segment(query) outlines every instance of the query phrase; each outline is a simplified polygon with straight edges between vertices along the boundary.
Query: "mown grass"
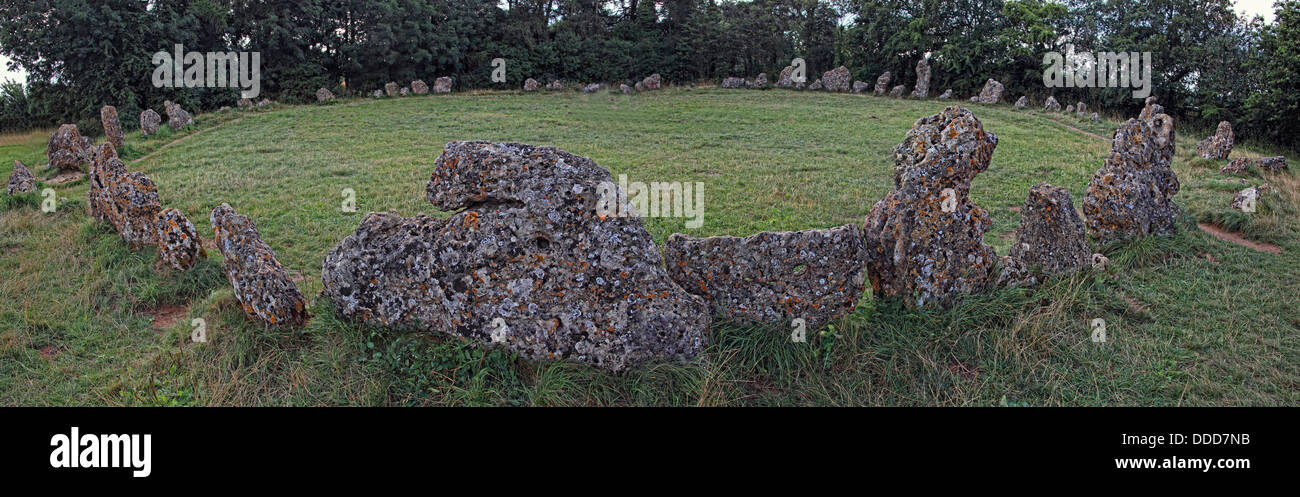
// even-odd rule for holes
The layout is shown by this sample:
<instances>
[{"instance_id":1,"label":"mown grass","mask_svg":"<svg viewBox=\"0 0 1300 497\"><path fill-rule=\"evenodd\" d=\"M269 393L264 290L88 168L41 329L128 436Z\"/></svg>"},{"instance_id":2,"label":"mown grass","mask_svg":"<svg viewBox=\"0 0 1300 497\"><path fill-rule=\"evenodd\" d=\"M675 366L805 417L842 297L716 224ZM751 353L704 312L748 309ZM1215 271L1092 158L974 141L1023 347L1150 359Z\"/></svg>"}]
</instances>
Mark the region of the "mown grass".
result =
<instances>
[{"instance_id":1,"label":"mown grass","mask_svg":"<svg viewBox=\"0 0 1300 497\"><path fill-rule=\"evenodd\" d=\"M85 182L58 186L58 195L72 199L53 214L40 213L39 202L16 201L0 211L0 404L39 405L998 405L1295 405L1300 398L1300 311L1294 303L1300 280L1296 214L1300 184L1291 174L1226 178L1216 172L1224 162L1191 159L1196 136L1181 135L1176 169L1184 187L1177 199L1186 212L1178 235L1102 248L1115 263L1109 272L1086 271L1030 290L1011 289L972 297L953 310L910 311L865 295L856 313L810 336L807 344L790 343L788 331L714 323L710 348L696 364L654 364L619 375L572 363L523 361L505 351L473 349L456 340L342 322L318 295L321 259L370 211L438 214L423 198L431 164L447 141L481 139L552 145L588 157L633 181L703 182L706 218L702 229L686 229L683 219L645 219L646 228L661 242L674 231L703 236L826 227L861 222L869 208L892 187L892 150L915 120L953 102L892 100L861 95L682 88L642 94L486 93L354 101L199 116L197 129L143 140L130 133L124 155L157 182L164 205L180 209L207 235L209 209L224 201L250 217L312 302L313 320L302 330L267 329L243 317L218 266L219 253L188 274L156 271L153 251L128 252L110 228L91 222L84 212ZM1000 140L990 168L973 183L972 198L993 215L988 241L1005 254L1027 189L1041 180L1066 187L1078 202L1110 143L1062 125L1108 137L1116 123L964 102ZM1195 229L1197 221L1220 224L1283 249L1275 257L1212 238ZM1236 190L1267 181L1282 190L1250 217L1227 207ZM151 322L157 309L183 305L183 318L157 332ZM39 161L44 142L0 149L0 155ZM1108 342L1092 343L1089 324L1094 317L1107 320ZM191 318L207 320L208 343L191 343ZM341 212L342 190L357 191L357 213Z\"/></svg>"}]
</instances>

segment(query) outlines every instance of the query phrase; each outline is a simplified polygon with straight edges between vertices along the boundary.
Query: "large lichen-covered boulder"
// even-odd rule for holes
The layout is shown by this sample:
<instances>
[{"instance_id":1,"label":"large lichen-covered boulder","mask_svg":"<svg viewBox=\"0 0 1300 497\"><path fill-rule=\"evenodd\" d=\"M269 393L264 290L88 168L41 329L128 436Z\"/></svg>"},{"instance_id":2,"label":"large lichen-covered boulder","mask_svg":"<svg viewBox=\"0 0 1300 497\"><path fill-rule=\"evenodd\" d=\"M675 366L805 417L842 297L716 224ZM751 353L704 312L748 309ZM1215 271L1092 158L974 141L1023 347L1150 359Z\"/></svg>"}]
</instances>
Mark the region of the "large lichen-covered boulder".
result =
<instances>
[{"instance_id":1,"label":"large lichen-covered boulder","mask_svg":"<svg viewBox=\"0 0 1300 497\"><path fill-rule=\"evenodd\" d=\"M874 87L874 94L883 95L890 89L889 84L892 78L890 71L886 71L878 77Z\"/></svg>"},{"instance_id":2,"label":"large lichen-covered boulder","mask_svg":"<svg viewBox=\"0 0 1300 497\"><path fill-rule=\"evenodd\" d=\"M1227 159L1234 145L1234 135L1231 124L1227 121L1223 121L1218 124L1215 134L1197 143L1197 153L1199 157L1207 159Z\"/></svg>"},{"instance_id":3,"label":"large lichen-covered boulder","mask_svg":"<svg viewBox=\"0 0 1300 497\"><path fill-rule=\"evenodd\" d=\"M168 100L164 102L166 114L168 115L168 126L174 130L179 130L193 123L193 120L189 113L178 105Z\"/></svg>"},{"instance_id":4,"label":"large lichen-covered boulder","mask_svg":"<svg viewBox=\"0 0 1300 497\"><path fill-rule=\"evenodd\" d=\"M997 136L984 130L981 122L965 108L947 107L941 113L919 119L907 133L902 143L894 149L894 190L874 205L867 215L863 231L868 252L867 272L876 296L884 298L901 298L908 307L953 304L961 295L979 291L990 283L991 270L997 258L993 248L984 243L983 235L990 225L989 214L969 200L970 183L975 176L987 168L998 141Z\"/></svg>"},{"instance_id":5,"label":"large lichen-covered boulder","mask_svg":"<svg viewBox=\"0 0 1300 497\"><path fill-rule=\"evenodd\" d=\"M103 143L92 154L93 159L88 176L89 185L88 196L92 217L107 222L113 226L123 241L133 250L139 250L156 245L155 222L161 206L156 186L145 173L129 171L117 155L111 144Z\"/></svg>"},{"instance_id":6,"label":"large lichen-covered boulder","mask_svg":"<svg viewBox=\"0 0 1300 497\"><path fill-rule=\"evenodd\" d=\"M779 325L788 329L794 319L803 318L808 329L814 330L852 311L865 290L866 251L861 230L857 225L849 225L836 228L775 233L764 232L742 238L730 236L695 238L676 233L667 240L664 257L668 273L685 291L704 297L715 316L743 323Z\"/></svg>"},{"instance_id":7,"label":"large lichen-covered boulder","mask_svg":"<svg viewBox=\"0 0 1300 497\"><path fill-rule=\"evenodd\" d=\"M106 140L116 148L120 149L124 144L124 135L116 108L113 106L106 105L101 108L101 123L105 133Z\"/></svg>"},{"instance_id":8,"label":"large lichen-covered boulder","mask_svg":"<svg viewBox=\"0 0 1300 497\"><path fill-rule=\"evenodd\" d=\"M1274 172L1280 172L1287 169L1287 160L1285 156L1275 156L1273 157L1251 158L1240 158L1234 159L1220 169L1220 173L1229 174L1240 174L1245 172L1251 165L1263 171Z\"/></svg>"},{"instance_id":9,"label":"large lichen-covered boulder","mask_svg":"<svg viewBox=\"0 0 1300 497\"><path fill-rule=\"evenodd\" d=\"M323 87L318 89L315 95L318 103L321 103L329 101L334 100L335 96L331 91Z\"/></svg>"},{"instance_id":10,"label":"large lichen-covered boulder","mask_svg":"<svg viewBox=\"0 0 1300 497\"><path fill-rule=\"evenodd\" d=\"M161 124L161 117L157 112L152 109L146 109L140 113L140 127L142 135L146 137L159 131Z\"/></svg>"},{"instance_id":11,"label":"large lichen-covered boulder","mask_svg":"<svg viewBox=\"0 0 1300 497\"><path fill-rule=\"evenodd\" d=\"M1053 96L1049 96L1045 102L1044 106L1044 110L1048 112L1057 112L1061 111L1061 107L1058 101Z\"/></svg>"},{"instance_id":12,"label":"large lichen-covered boulder","mask_svg":"<svg viewBox=\"0 0 1300 497\"><path fill-rule=\"evenodd\" d=\"M844 66L840 66L823 73L822 82L823 86L826 91L837 92L849 92L852 79L851 72Z\"/></svg>"},{"instance_id":13,"label":"large lichen-covered boulder","mask_svg":"<svg viewBox=\"0 0 1300 497\"><path fill-rule=\"evenodd\" d=\"M421 80L418 79L411 82L410 87L410 91L415 94L420 95L427 94L430 89L428 85Z\"/></svg>"},{"instance_id":14,"label":"large lichen-covered boulder","mask_svg":"<svg viewBox=\"0 0 1300 497\"><path fill-rule=\"evenodd\" d=\"M527 78L523 85L523 90L529 92L536 91L540 86L539 82L532 78Z\"/></svg>"},{"instance_id":15,"label":"large lichen-covered boulder","mask_svg":"<svg viewBox=\"0 0 1300 497\"><path fill-rule=\"evenodd\" d=\"M1004 89L1004 85L992 78L987 80L978 97L979 102L987 104L996 104L1001 102Z\"/></svg>"},{"instance_id":16,"label":"large lichen-covered boulder","mask_svg":"<svg viewBox=\"0 0 1300 497\"><path fill-rule=\"evenodd\" d=\"M501 346L530 359L572 359L619 371L650 358L690 358L707 344L708 310L703 300L682 290L668 277L656 245L637 217L618 215L617 203L624 198L606 170L591 160L553 148L510 143L451 142L436 161L426 190L428 200L440 210L458 212L445 220L421 215L407 219L392 213L369 213L354 232L328 254L322 268L323 293L345 317L381 325L452 334L480 345Z\"/></svg>"},{"instance_id":17,"label":"large lichen-covered boulder","mask_svg":"<svg viewBox=\"0 0 1300 497\"><path fill-rule=\"evenodd\" d=\"M729 89L739 89L745 87L745 81L743 78L735 77L727 77L718 85L722 88Z\"/></svg>"},{"instance_id":18,"label":"large lichen-covered boulder","mask_svg":"<svg viewBox=\"0 0 1300 497\"><path fill-rule=\"evenodd\" d=\"M927 98L931 74L931 70L927 60L923 58L918 61L915 69L917 74L917 81L911 96L918 98Z\"/></svg>"},{"instance_id":19,"label":"large lichen-covered boulder","mask_svg":"<svg viewBox=\"0 0 1300 497\"><path fill-rule=\"evenodd\" d=\"M88 164L90 160L90 150L87 146L87 139L83 138L75 124L63 124L54 133L47 144L46 154L50 167L62 170L81 170L83 165Z\"/></svg>"},{"instance_id":20,"label":"large lichen-covered boulder","mask_svg":"<svg viewBox=\"0 0 1300 497\"><path fill-rule=\"evenodd\" d=\"M227 204L223 203L211 211L210 220L214 233L214 241L223 256L222 269L234 290L235 296L247 314L271 325L280 326L296 326L302 324L308 317L305 303L297 287L290 279L270 248L262 239L254 224L246 217L239 214Z\"/></svg>"},{"instance_id":21,"label":"large lichen-covered boulder","mask_svg":"<svg viewBox=\"0 0 1300 497\"><path fill-rule=\"evenodd\" d=\"M643 79L640 83L638 90L650 91L660 89L662 82L661 76L657 73L655 73Z\"/></svg>"},{"instance_id":22,"label":"large lichen-covered boulder","mask_svg":"<svg viewBox=\"0 0 1300 497\"><path fill-rule=\"evenodd\" d=\"M155 223L155 237L160 259L164 264L172 268L183 271L193 268L202 259L207 257L206 251L202 248L202 243L193 224L178 210L173 208L167 208L158 213Z\"/></svg>"},{"instance_id":23,"label":"large lichen-covered boulder","mask_svg":"<svg viewBox=\"0 0 1300 497\"><path fill-rule=\"evenodd\" d=\"M453 81L451 77L444 76L435 79L435 83L432 89L434 93L448 93L452 91L453 85Z\"/></svg>"},{"instance_id":24,"label":"large lichen-covered boulder","mask_svg":"<svg viewBox=\"0 0 1300 497\"><path fill-rule=\"evenodd\" d=\"M1173 232L1180 209L1170 198L1179 192L1179 182L1170 165L1175 149L1175 136L1172 119L1164 114L1157 114L1149 121L1130 119L1117 129L1112 140L1112 148L1103 167L1094 174L1082 203L1086 228L1095 241L1103 243L1151 235L1165 235Z\"/></svg>"},{"instance_id":25,"label":"large lichen-covered boulder","mask_svg":"<svg viewBox=\"0 0 1300 497\"><path fill-rule=\"evenodd\" d=\"M10 176L7 183L7 194L12 195L29 192L35 190L35 178L27 168L19 161L15 160L13 171Z\"/></svg>"},{"instance_id":26,"label":"large lichen-covered boulder","mask_svg":"<svg viewBox=\"0 0 1300 497\"><path fill-rule=\"evenodd\" d=\"M1021 211L1021 219L1009 255L1031 266L1037 266L1044 274L1061 275L1085 267L1090 263L1092 252L1087 241L1083 223L1075 209L1071 196L1065 188L1043 182L1036 185L1030 189Z\"/></svg>"}]
</instances>

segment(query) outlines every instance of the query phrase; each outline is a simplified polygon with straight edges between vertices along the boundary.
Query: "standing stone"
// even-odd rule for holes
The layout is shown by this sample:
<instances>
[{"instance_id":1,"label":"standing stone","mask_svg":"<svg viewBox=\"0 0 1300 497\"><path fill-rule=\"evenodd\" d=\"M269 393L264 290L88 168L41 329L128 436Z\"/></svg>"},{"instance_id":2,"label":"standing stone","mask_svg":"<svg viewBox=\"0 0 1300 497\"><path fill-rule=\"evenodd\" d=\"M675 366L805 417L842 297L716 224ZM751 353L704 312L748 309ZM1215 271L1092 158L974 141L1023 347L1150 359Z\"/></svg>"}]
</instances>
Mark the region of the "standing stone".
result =
<instances>
[{"instance_id":1,"label":"standing stone","mask_svg":"<svg viewBox=\"0 0 1300 497\"><path fill-rule=\"evenodd\" d=\"M871 85L865 82L861 81L854 81L852 87L854 93L861 93L865 92L871 88Z\"/></svg>"},{"instance_id":2,"label":"standing stone","mask_svg":"<svg viewBox=\"0 0 1300 497\"><path fill-rule=\"evenodd\" d=\"M987 104L996 104L1001 102L1004 89L1004 86L999 82L994 79L990 78L986 82L979 95L979 102Z\"/></svg>"},{"instance_id":3,"label":"standing stone","mask_svg":"<svg viewBox=\"0 0 1300 497\"><path fill-rule=\"evenodd\" d=\"M167 208L158 213L155 223L155 236L160 260L166 265L175 269L183 271L191 269L202 259L208 257L194 226L179 210L172 208Z\"/></svg>"},{"instance_id":4,"label":"standing stone","mask_svg":"<svg viewBox=\"0 0 1300 497\"><path fill-rule=\"evenodd\" d=\"M300 326L308 317L305 302L295 284L291 281L272 250L262 239L254 224L246 217L237 213L227 204L223 203L212 210L210 220L214 233L214 241L223 256L222 269L234 290L235 297L247 314L271 325L284 326Z\"/></svg>"},{"instance_id":5,"label":"standing stone","mask_svg":"<svg viewBox=\"0 0 1300 497\"><path fill-rule=\"evenodd\" d=\"M953 97L953 90L951 89L946 89L944 93L939 96L939 99L943 99L945 100L952 99Z\"/></svg>"},{"instance_id":6,"label":"standing stone","mask_svg":"<svg viewBox=\"0 0 1300 497\"><path fill-rule=\"evenodd\" d=\"M376 89L372 94L372 98L380 98L384 96L385 94L384 90L378 89Z\"/></svg>"},{"instance_id":7,"label":"standing stone","mask_svg":"<svg viewBox=\"0 0 1300 497\"><path fill-rule=\"evenodd\" d=\"M619 89L621 93L626 94L631 94L633 93L633 89L627 85L625 84L620 84Z\"/></svg>"},{"instance_id":8,"label":"standing stone","mask_svg":"<svg viewBox=\"0 0 1300 497\"><path fill-rule=\"evenodd\" d=\"M890 89L889 96L893 98L903 98L905 90L905 85L898 85Z\"/></svg>"},{"instance_id":9,"label":"standing stone","mask_svg":"<svg viewBox=\"0 0 1300 497\"><path fill-rule=\"evenodd\" d=\"M333 100L335 97L333 93L327 89L322 87L317 90L316 95L317 103L321 103Z\"/></svg>"},{"instance_id":10,"label":"standing stone","mask_svg":"<svg viewBox=\"0 0 1300 497\"><path fill-rule=\"evenodd\" d=\"M93 160L88 177L89 186L88 197L92 217L105 221L114 226L120 237L133 251L156 246L156 220L161 207L155 184L148 176L140 172L130 172L117 155L111 144L105 143L93 151Z\"/></svg>"},{"instance_id":11,"label":"standing stone","mask_svg":"<svg viewBox=\"0 0 1300 497\"><path fill-rule=\"evenodd\" d=\"M745 87L745 82L742 78L736 77L727 77L720 83L720 87L726 89L739 89Z\"/></svg>"},{"instance_id":12,"label":"standing stone","mask_svg":"<svg viewBox=\"0 0 1300 497\"><path fill-rule=\"evenodd\" d=\"M665 249L665 264L672 279L686 291L705 298L715 316L748 324L771 324L787 330L793 319L802 318L808 330L813 331L852 311L864 292L866 255L861 229L854 224L830 229L775 233L763 232L743 238L728 236L694 238L675 233L668 239Z\"/></svg>"},{"instance_id":13,"label":"standing stone","mask_svg":"<svg viewBox=\"0 0 1300 497\"><path fill-rule=\"evenodd\" d=\"M1220 173L1229 174L1240 174L1246 171L1249 166L1254 166L1261 170L1275 173L1287 169L1287 160L1285 156L1274 156L1276 157L1253 158L1240 158L1234 159L1228 164L1224 166L1220 169Z\"/></svg>"},{"instance_id":14,"label":"standing stone","mask_svg":"<svg viewBox=\"0 0 1300 497\"><path fill-rule=\"evenodd\" d=\"M888 91L891 80L891 73L887 71L878 77L873 92L874 94L883 95Z\"/></svg>"},{"instance_id":15,"label":"standing stone","mask_svg":"<svg viewBox=\"0 0 1300 497\"><path fill-rule=\"evenodd\" d=\"M524 81L523 90L529 92L536 91L539 87L539 82L533 78L529 78Z\"/></svg>"},{"instance_id":16,"label":"standing stone","mask_svg":"<svg viewBox=\"0 0 1300 497\"><path fill-rule=\"evenodd\" d=\"M192 124L193 120L189 113L181 108L178 104L172 103L169 99L164 104L168 120L168 126L174 130L179 130Z\"/></svg>"},{"instance_id":17,"label":"standing stone","mask_svg":"<svg viewBox=\"0 0 1300 497\"><path fill-rule=\"evenodd\" d=\"M1067 106L1065 110L1066 113L1073 113L1074 111L1074 106L1075 105L1071 104Z\"/></svg>"},{"instance_id":18,"label":"standing stone","mask_svg":"<svg viewBox=\"0 0 1300 497\"><path fill-rule=\"evenodd\" d=\"M565 88L563 84L560 80L554 80L546 86L546 90L564 90Z\"/></svg>"},{"instance_id":19,"label":"standing stone","mask_svg":"<svg viewBox=\"0 0 1300 497\"><path fill-rule=\"evenodd\" d=\"M403 87L399 89L399 95L402 96L408 96L409 92L409 88L405 87Z\"/></svg>"},{"instance_id":20,"label":"standing stone","mask_svg":"<svg viewBox=\"0 0 1300 497\"><path fill-rule=\"evenodd\" d=\"M1048 112L1058 112L1062 109L1059 103L1053 96L1049 96L1046 101L1044 106L1044 110Z\"/></svg>"},{"instance_id":21,"label":"standing stone","mask_svg":"<svg viewBox=\"0 0 1300 497\"><path fill-rule=\"evenodd\" d=\"M997 272L998 275L994 284L995 286L1011 288L1020 287L1026 288L1036 286L1038 282L1037 277L1024 261L1012 256L1000 256Z\"/></svg>"},{"instance_id":22,"label":"standing stone","mask_svg":"<svg viewBox=\"0 0 1300 497\"><path fill-rule=\"evenodd\" d=\"M80 134L78 128L75 124L62 124L51 137L47 145L46 155L49 161L50 167L62 170L81 170L83 165L90 162L90 151L87 146L87 141Z\"/></svg>"},{"instance_id":23,"label":"standing stone","mask_svg":"<svg viewBox=\"0 0 1300 497\"><path fill-rule=\"evenodd\" d=\"M439 210L457 213L444 220L421 215L407 219L393 213L368 213L358 228L327 255L322 268L323 293L343 316L373 324L456 335L479 345L504 347L528 359L573 359L618 371L651 358L691 358L707 344L708 310L703 300L682 290L667 275L658 249L636 215L618 216L618 199L624 198L606 170L593 161L557 149L512 143L450 142L436 161L427 189L428 200Z\"/></svg>"},{"instance_id":24,"label":"standing stone","mask_svg":"<svg viewBox=\"0 0 1300 497\"><path fill-rule=\"evenodd\" d=\"M159 131L161 123L161 116L155 111L151 109L147 109L140 113L140 126L142 135L146 137Z\"/></svg>"},{"instance_id":25,"label":"standing stone","mask_svg":"<svg viewBox=\"0 0 1300 497\"><path fill-rule=\"evenodd\" d=\"M1180 209L1170 198L1179 192L1179 182L1170 165L1175 151L1175 137L1172 118L1160 113L1150 121L1131 119L1119 127L1114 134L1111 151L1103 167L1094 174L1082 203L1088 231L1097 242L1103 243L1152 235L1165 235L1173 232Z\"/></svg>"},{"instance_id":26,"label":"standing stone","mask_svg":"<svg viewBox=\"0 0 1300 497\"><path fill-rule=\"evenodd\" d=\"M1145 101L1145 105L1140 114L1139 119L1145 121L1150 120L1154 115L1163 114L1164 110L1162 106L1156 103L1157 99L1153 96L1149 96Z\"/></svg>"},{"instance_id":27,"label":"standing stone","mask_svg":"<svg viewBox=\"0 0 1300 497\"><path fill-rule=\"evenodd\" d=\"M765 88L769 86L769 82L768 77L766 73L761 73L751 82L747 82L747 86L751 88L757 89L761 89Z\"/></svg>"},{"instance_id":28,"label":"standing stone","mask_svg":"<svg viewBox=\"0 0 1300 497\"><path fill-rule=\"evenodd\" d=\"M852 79L851 72L844 66L840 66L823 74L822 81L823 86L826 91L837 92L846 92L850 90L850 84Z\"/></svg>"},{"instance_id":29,"label":"standing stone","mask_svg":"<svg viewBox=\"0 0 1300 497\"><path fill-rule=\"evenodd\" d=\"M415 80L411 82L410 88L412 93L419 95L427 94L429 91L429 87L426 83L421 80ZM533 82L536 84L536 81Z\"/></svg>"},{"instance_id":30,"label":"standing stone","mask_svg":"<svg viewBox=\"0 0 1300 497\"><path fill-rule=\"evenodd\" d=\"M776 85L779 87L790 88L795 86L795 82L793 80L793 66L785 66L780 73Z\"/></svg>"},{"instance_id":31,"label":"standing stone","mask_svg":"<svg viewBox=\"0 0 1300 497\"><path fill-rule=\"evenodd\" d=\"M807 87L808 90L813 91L824 90L824 85L820 77Z\"/></svg>"},{"instance_id":32,"label":"standing stone","mask_svg":"<svg viewBox=\"0 0 1300 497\"><path fill-rule=\"evenodd\" d=\"M113 201L110 191L117 187L117 177L127 173L126 166L117 156L111 144L105 143L92 150L90 167L87 175L88 189L88 203L91 217L100 221L109 221L114 209L111 205Z\"/></svg>"},{"instance_id":33,"label":"standing stone","mask_svg":"<svg viewBox=\"0 0 1300 497\"><path fill-rule=\"evenodd\" d=\"M931 72L930 67L926 59L922 58L918 62L916 66L917 80L914 90L911 95L917 98L927 98Z\"/></svg>"},{"instance_id":34,"label":"standing stone","mask_svg":"<svg viewBox=\"0 0 1300 497\"><path fill-rule=\"evenodd\" d=\"M1227 159L1234 145L1234 135L1231 124L1227 121L1221 121L1218 125L1215 134L1197 143L1197 153L1199 157L1206 159Z\"/></svg>"},{"instance_id":35,"label":"standing stone","mask_svg":"<svg viewBox=\"0 0 1300 497\"><path fill-rule=\"evenodd\" d=\"M1085 267L1090 263L1092 253L1087 240L1083 223L1075 208L1068 190L1043 182L1032 187L1021 210L1021 220L1015 234L1016 238L1009 255L1031 266L1038 266L1044 274L1060 275Z\"/></svg>"},{"instance_id":36,"label":"standing stone","mask_svg":"<svg viewBox=\"0 0 1300 497\"><path fill-rule=\"evenodd\" d=\"M599 83L594 83L587 85L582 89L582 93L587 94L593 93L597 92L602 89L603 85Z\"/></svg>"},{"instance_id":37,"label":"standing stone","mask_svg":"<svg viewBox=\"0 0 1300 497\"><path fill-rule=\"evenodd\" d=\"M7 183L7 194L12 195L29 192L35 190L35 178L27 168L19 161L15 160L13 171Z\"/></svg>"},{"instance_id":38,"label":"standing stone","mask_svg":"<svg viewBox=\"0 0 1300 497\"><path fill-rule=\"evenodd\" d=\"M262 107L271 105L275 102L272 101L268 98L263 98L263 99L259 101L256 105L258 106L256 107Z\"/></svg>"},{"instance_id":39,"label":"standing stone","mask_svg":"<svg viewBox=\"0 0 1300 497\"><path fill-rule=\"evenodd\" d=\"M1100 120L1099 114L1096 112L1092 112L1089 117L1090 121L1095 122L1099 122Z\"/></svg>"},{"instance_id":40,"label":"standing stone","mask_svg":"<svg viewBox=\"0 0 1300 497\"><path fill-rule=\"evenodd\" d=\"M433 89L433 93L451 93L453 86L453 81L451 77L444 76L436 79Z\"/></svg>"},{"instance_id":41,"label":"standing stone","mask_svg":"<svg viewBox=\"0 0 1300 497\"><path fill-rule=\"evenodd\" d=\"M644 91L644 86L642 82L639 81L634 84L633 90L634 88L634 91L639 92Z\"/></svg>"},{"instance_id":42,"label":"standing stone","mask_svg":"<svg viewBox=\"0 0 1300 497\"><path fill-rule=\"evenodd\" d=\"M920 118L907 133L902 143L894 149L894 190L874 205L867 215L864 230L868 259L867 272L876 296L902 298L908 307L919 307L935 303L947 306L961 295L978 291L989 285L996 254L992 248L984 243L983 236L990 223L988 213L968 199L971 180L987 168L998 141L997 135L984 131L981 122L964 108L946 107L940 114Z\"/></svg>"},{"instance_id":43,"label":"standing stone","mask_svg":"<svg viewBox=\"0 0 1300 497\"><path fill-rule=\"evenodd\" d=\"M661 77L657 72L645 78L640 82L641 86L640 90L652 91L660 89L661 85Z\"/></svg>"},{"instance_id":44,"label":"standing stone","mask_svg":"<svg viewBox=\"0 0 1300 497\"><path fill-rule=\"evenodd\" d=\"M242 98L237 101L237 107L241 109L245 109L250 108L254 106L254 104L251 99L247 98Z\"/></svg>"},{"instance_id":45,"label":"standing stone","mask_svg":"<svg viewBox=\"0 0 1300 497\"><path fill-rule=\"evenodd\" d=\"M124 134L120 122L116 108L113 106L106 105L101 108L101 123L106 136L106 140L110 143L117 149L121 149L124 144Z\"/></svg>"},{"instance_id":46,"label":"standing stone","mask_svg":"<svg viewBox=\"0 0 1300 497\"><path fill-rule=\"evenodd\" d=\"M1087 115L1087 108L1085 102L1078 102L1075 106L1076 117L1082 118Z\"/></svg>"},{"instance_id":47,"label":"standing stone","mask_svg":"<svg viewBox=\"0 0 1300 497\"><path fill-rule=\"evenodd\" d=\"M1027 96L1022 96L1014 102L1014 107L1019 108L1024 108L1027 106L1028 102Z\"/></svg>"},{"instance_id":48,"label":"standing stone","mask_svg":"<svg viewBox=\"0 0 1300 497\"><path fill-rule=\"evenodd\" d=\"M389 97L397 97L399 94L399 86L394 82L388 82L384 87L385 94Z\"/></svg>"}]
</instances>

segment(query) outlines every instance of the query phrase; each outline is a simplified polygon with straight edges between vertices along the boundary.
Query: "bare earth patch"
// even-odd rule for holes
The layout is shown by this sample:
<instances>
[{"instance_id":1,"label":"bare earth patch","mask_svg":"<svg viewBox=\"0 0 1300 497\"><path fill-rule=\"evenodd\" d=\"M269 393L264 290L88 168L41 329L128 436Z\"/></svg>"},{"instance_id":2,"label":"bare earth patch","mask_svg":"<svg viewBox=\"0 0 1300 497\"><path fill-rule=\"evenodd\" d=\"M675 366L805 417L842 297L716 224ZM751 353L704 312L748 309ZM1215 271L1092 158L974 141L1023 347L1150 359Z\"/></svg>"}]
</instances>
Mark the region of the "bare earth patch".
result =
<instances>
[{"instance_id":1,"label":"bare earth patch","mask_svg":"<svg viewBox=\"0 0 1300 497\"><path fill-rule=\"evenodd\" d=\"M45 183L52 185L56 185L75 181L83 177L85 175L80 171L63 171Z\"/></svg>"},{"instance_id":2,"label":"bare earth patch","mask_svg":"<svg viewBox=\"0 0 1300 497\"><path fill-rule=\"evenodd\" d=\"M148 314L153 317L153 321L152 325L153 331L160 334L184 318L187 313L187 307L178 305L167 305L148 310Z\"/></svg>"},{"instance_id":3,"label":"bare earth patch","mask_svg":"<svg viewBox=\"0 0 1300 497\"><path fill-rule=\"evenodd\" d=\"M41 356L47 360L53 360L61 351L61 346L53 344L47 345L39 349Z\"/></svg>"},{"instance_id":4,"label":"bare earth patch","mask_svg":"<svg viewBox=\"0 0 1300 497\"><path fill-rule=\"evenodd\" d=\"M1247 247L1257 251L1269 253L1275 255L1279 255L1281 251L1280 247L1269 243L1253 241L1245 238L1235 233L1224 230L1217 226L1205 223L1198 223L1198 227L1202 230L1219 239Z\"/></svg>"}]
</instances>

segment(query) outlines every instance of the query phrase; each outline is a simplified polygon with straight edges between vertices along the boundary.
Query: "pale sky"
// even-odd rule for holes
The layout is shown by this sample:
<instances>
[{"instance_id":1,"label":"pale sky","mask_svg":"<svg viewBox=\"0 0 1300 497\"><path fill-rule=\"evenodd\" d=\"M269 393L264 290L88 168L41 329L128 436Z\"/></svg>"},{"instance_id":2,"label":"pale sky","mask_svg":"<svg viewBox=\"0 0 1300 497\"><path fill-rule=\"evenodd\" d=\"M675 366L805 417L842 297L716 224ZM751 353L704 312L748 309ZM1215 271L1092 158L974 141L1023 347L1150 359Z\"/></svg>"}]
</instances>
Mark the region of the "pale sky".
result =
<instances>
[{"instance_id":1,"label":"pale sky","mask_svg":"<svg viewBox=\"0 0 1300 497\"><path fill-rule=\"evenodd\" d=\"M1235 5L1238 12L1247 16L1262 15L1266 22L1273 22L1273 4L1274 0L1236 0ZM12 79L20 81L25 81L25 73L20 70L11 70L8 66L9 58L0 54L0 81Z\"/></svg>"}]
</instances>

